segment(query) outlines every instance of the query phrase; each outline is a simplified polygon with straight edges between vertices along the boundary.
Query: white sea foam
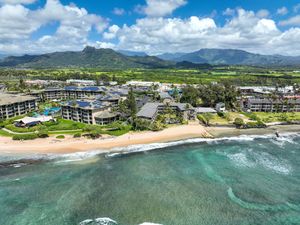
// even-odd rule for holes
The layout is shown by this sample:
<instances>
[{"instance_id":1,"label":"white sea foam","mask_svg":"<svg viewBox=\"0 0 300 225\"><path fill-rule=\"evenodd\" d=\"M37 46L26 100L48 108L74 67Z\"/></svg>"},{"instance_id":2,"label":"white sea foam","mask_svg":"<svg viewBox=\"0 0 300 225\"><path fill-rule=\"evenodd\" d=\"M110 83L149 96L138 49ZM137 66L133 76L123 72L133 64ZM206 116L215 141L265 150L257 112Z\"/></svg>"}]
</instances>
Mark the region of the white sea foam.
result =
<instances>
[{"instance_id":1,"label":"white sea foam","mask_svg":"<svg viewBox=\"0 0 300 225\"><path fill-rule=\"evenodd\" d=\"M144 144L138 145L133 145L126 147L115 148L111 150L107 150L105 151L101 149L87 152L83 152L64 154L42 154L28 155L24 155L9 157L0 158L0 162L15 161L24 159L39 160L55 160L56 163L65 163L74 162L91 158L101 154L107 154L104 156L109 158L114 157L121 155L133 153L138 152L142 152L165 148L179 145L190 144L202 143L213 144L218 144L225 141L228 142L235 141L239 142L252 141L256 139L274 139L276 142L275 136L271 134L272 135L244 135L231 137L215 138L196 138L177 141L161 143ZM283 141L287 141L291 142L295 137L299 137L300 133L283 133L279 139L279 140Z\"/></svg>"},{"instance_id":2,"label":"white sea foam","mask_svg":"<svg viewBox=\"0 0 300 225\"><path fill-rule=\"evenodd\" d=\"M93 222L95 221L91 219L87 219L79 223L79 225L87 225L92 223Z\"/></svg>"},{"instance_id":3,"label":"white sea foam","mask_svg":"<svg viewBox=\"0 0 300 225\"><path fill-rule=\"evenodd\" d=\"M227 154L227 157L232 160L235 164L235 165L243 167L253 167L255 166L255 162L254 162L249 159L248 158L246 154L247 153L242 152L241 153L229 154Z\"/></svg>"},{"instance_id":4,"label":"white sea foam","mask_svg":"<svg viewBox=\"0 0 300 225\"><path fill-rule=\"evenodd\" d=\"M19 168L27 165L26 163L18 163L11 165L15 168Z\"/></svg>"},{"instance_id":5,"label":"white sea foam","mask_svg":"<svg viewBox=\"0 0 300 225\"><path fill-rule=\"evenodd\" d=\"M256 159L258 164L269 170L271 170L277 173L282 173L280 174L288 175L292 170L291 166L286 162L283 160L279 160L267 153L259 153L261 154L256 153Z\"/></svg>"},{"instance_id":6,"label":"white sea foam","mask_svg":"<svg viewBox=\"0 0 300 225\"><path fill-rule=\"evenodd\" d=\"M100 217L102 218L91 219L87 219L79 223L79 225L112 225L117 224L117 222L107 217Z\"/></svg>"}]
</instances>

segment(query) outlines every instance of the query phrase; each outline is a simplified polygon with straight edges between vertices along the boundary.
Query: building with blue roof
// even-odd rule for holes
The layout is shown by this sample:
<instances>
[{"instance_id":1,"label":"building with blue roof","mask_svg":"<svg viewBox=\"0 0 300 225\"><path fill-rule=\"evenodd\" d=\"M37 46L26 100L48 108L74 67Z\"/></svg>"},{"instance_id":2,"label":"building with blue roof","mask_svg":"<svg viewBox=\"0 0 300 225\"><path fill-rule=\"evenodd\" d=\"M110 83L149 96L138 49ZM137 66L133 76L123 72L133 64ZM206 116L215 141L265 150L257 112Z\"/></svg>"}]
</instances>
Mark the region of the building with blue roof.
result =
<instances>
[{"instance_id":1,"label":"building with blue roof","mask_svg":"<svg viewBox=\"0 0 300 225\"><path fill-rule=\"evenodd\" d=\"M66 102L62 107L62 118L79 122L90 124L99 124L101 125L109 123L118 119L118 114L116 113L111 112L111 104L97 100L73 100Z\"/></svg>"}]
</instances>

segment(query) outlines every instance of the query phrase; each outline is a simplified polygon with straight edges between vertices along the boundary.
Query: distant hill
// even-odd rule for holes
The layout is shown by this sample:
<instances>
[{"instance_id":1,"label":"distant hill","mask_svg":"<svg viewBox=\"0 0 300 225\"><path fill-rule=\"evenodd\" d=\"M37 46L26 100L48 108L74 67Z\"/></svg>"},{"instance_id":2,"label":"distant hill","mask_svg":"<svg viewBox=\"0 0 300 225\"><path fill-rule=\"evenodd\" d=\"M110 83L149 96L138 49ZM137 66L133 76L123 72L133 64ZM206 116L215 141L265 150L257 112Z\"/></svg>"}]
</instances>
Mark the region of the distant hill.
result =
<instances>
[{"instance_id":1,"label":"distant hill","mask_svg":"<svg viewBox=\"0 0 300 225\"><path fill-rule=\"evenodd\" d=\"M141 52L122 51L118 52L111 49L95 49L97 48L87 46L83 51L72 51L48 53L49 54L34 55L12 56L0 59L0 67L31 68L79 68L77 67L88 68L117 69L140 68L161 68L204 69L208 69L212 67L211 65L239 65L262 66L300 66L300 57L296 57L276 55L263 55L250 53L242 50L228 49L202 49L198 51L190 53L169 53L157 56L149 56L145 53Z\"/></svg>"},{"instance_id":2,"label":"distant hill","mask_svg":"<svg viewBox=\"0 0 300 225\"><path fill-rule=\"evenodd\" d=\"M186 54L188 53L163 53L165 54L157 55L158 58L165 60L173 61L177 61L176 59L181 57Z\"/></svg>"},{"instance_id":3,"label":"distant hill","mask_svg":"<svg viewBox=\"0 0 300 225\"><path fill-rule=\"evenodd\" d=\"M116 51L126 56L140 56L144 57L145 56L149 56L144 52L129 51L125 50L120 50Z\"/></svg>"},{"instance_id":4,"label":"distant hill","mask_svg":"<svg viewBox=\"0 0 300 225\"><path fill-rule=\"evenodd\" d=\"M97 49L93 47L87 46L83 51L77 52L72 51L49 53L50 54L34 55L14 56L3 58L5 59L0 60L0 67L7 67L30 68L65 68L72 67L95 68L115 69L138 68L162 68L172 66L176 63L165 61L156 57L150 56L127 56L117 52L111 49Z\"/></svg>"},{"instance_id":5,"label":"distant hill","mask_svg":"<svg viewBox=\"0 0 300 225\"><path fill-rule=\"evenodd\" d=\"M0 55L0 59L2 59L6 57L7 57L7 55L1 54Z\"/></svg>"},{"instance_id":6,"label":"distant hill","mask_svg":"<svg viewBox=\"0 0 300 225\"><path fill-rule=\"evenodd\" d=\"M296 57L277 55L263 55L250 53L242 50L230 49L202 49L195 52L184 54L181 53L167 54L167 57L164 55L157 56L163 59L168 58L168 59L176 62L180 62L185 61L194 63L198 64L201 63L201 64L205 63L215 65L219 65L223 64L230 65L241 65L264 66L277 66L300 65L300 56Z\"/></svg>"}]
</instances>

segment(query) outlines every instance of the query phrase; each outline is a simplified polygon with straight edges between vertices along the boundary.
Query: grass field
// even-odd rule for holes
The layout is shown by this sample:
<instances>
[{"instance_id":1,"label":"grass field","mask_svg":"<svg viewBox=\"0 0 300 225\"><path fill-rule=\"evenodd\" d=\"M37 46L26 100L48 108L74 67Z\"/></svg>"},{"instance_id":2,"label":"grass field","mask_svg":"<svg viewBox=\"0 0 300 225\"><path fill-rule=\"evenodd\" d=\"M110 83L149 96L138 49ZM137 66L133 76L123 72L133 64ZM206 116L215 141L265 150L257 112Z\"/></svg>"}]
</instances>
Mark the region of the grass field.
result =
<instances>
[{"instance_id":1,"label":"grass field","mask_svg":"<svg viewBox=\"0 0 300 225\"><path fill-rule=\"evenodd\" d=\"M98 79L102 76L107 76L111 81L114 77L120 83L132 80L154 81L176 83L186 83L195 84L200 83L219 82L225 80L229 81L237 85L267 85L300 83L300 72L294 72L295 69L291 68L279 68L273 69L244 66L218 66L211 69L149 69L137 69L115 70L108 71L95 68L85 69L59 69L37 70L10 70L0 69L0 78L2 81L13 82L17 84L20 78L27 79L40 79L59 80L64 81L71 78L80 79Z\"/></svg>"},{"instance_id":2,"label":"grass field","mask_svg":"<svg viewBox=\"0 0 300 225\"><path fill-rule=\"evenodd\" d=\"M294 121L300 121L300 112L290 113L277 113L259 112L255 112L254 114L259 117L262 121L266 123L277 122Z\"/></svg>"},{"instance_id":3,"label":"grass field","mask_svg":"<svg viewBox=\"0 0 300 225\"><path fill-rule=\"evenodd\" d=\"M5 128L13 132L26 134L27 133L37 132L41 129L45 131L50 135L65 135L63 134L73 135L78 133L82 134L89 132L84 130L91 125L58 118L56 122L48 122L29 128L24 128L16 127L12 122L17 118L13 118L2 122L5 124ZM108 134L114 136L119 136L129 132L133 128L128 125L110 124L112 125L103 126L93 125L93 129L97 130L101 134ZM10 137L12 135L0 129L0 136L6 136Z\"/></svg>"}]
</instances>

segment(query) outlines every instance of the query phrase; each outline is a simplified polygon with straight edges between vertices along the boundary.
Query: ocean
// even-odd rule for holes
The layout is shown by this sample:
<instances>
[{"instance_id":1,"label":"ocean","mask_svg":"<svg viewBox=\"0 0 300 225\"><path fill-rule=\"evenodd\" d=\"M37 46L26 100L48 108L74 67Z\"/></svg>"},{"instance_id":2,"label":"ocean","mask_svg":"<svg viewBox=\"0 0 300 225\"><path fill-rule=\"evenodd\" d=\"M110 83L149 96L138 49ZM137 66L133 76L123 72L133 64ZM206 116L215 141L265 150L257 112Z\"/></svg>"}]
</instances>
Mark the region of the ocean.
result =
<instances>
[{"instance_id":1,"label":"ocean","mask_svg":"<svg viewBox=\"0 0 300 225\"><path fill-rule=\"evenodd\" d=\"M86 154L80 153L61 156L50 155L20 156L0 156L0 224L7 225L129 225L256 225L293 225L300 224L300 135L294 133L275 138L274 135L256 136L244 136L211 140L197 139L167 143L133 146L123 149L124 153L109 153L100 155L95 152Z\"/></svg>"}]
</instances>

